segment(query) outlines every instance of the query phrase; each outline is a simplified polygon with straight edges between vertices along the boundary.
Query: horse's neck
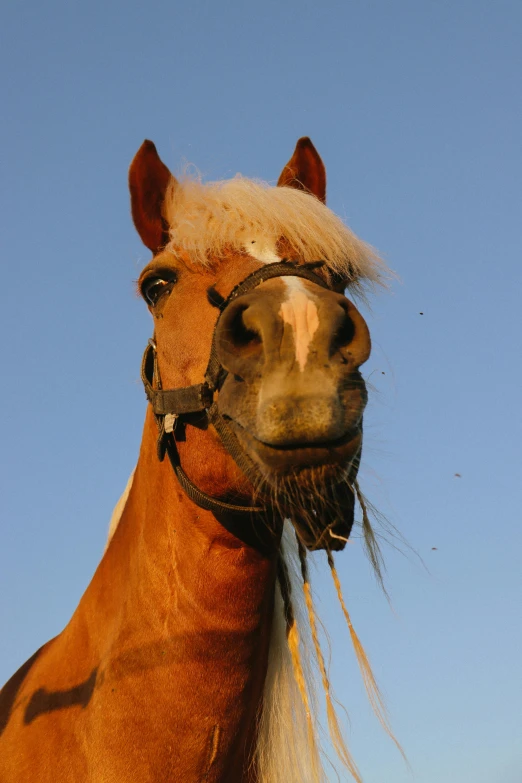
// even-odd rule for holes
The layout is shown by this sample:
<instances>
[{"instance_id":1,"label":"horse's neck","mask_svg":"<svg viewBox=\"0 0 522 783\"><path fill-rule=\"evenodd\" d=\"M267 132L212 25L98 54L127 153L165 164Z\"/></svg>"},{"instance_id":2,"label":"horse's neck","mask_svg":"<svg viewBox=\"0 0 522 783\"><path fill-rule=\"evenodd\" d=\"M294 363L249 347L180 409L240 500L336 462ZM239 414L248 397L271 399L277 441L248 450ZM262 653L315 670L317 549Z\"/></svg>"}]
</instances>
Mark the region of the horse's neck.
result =
<instances>
[{"instance_id":1,"label":"horse's neck","mask_svg":"<svg viewBox=\"0 0 522 783\"><path fill-rule=\"evenodd\" d=\"M164 746L177 747L180 756L190 753L199 766L208 764L207 780L241 780L255 737L256 716L261 700L267 662L275 578L274 563L236 540L218 524L213 515L196 507L181 491L168 462L160 464L155 453L155 432L146 426L144 440L131 491L115 535L86 596L90 616L100 618L95 637L107 680L119 681L121 688L141 690L142 705L152 729L161 733ZM178 770L192 780L189 758ZM161 756L153 741L150 752ZM155 699L146 701L152 692Z\"/></svg>"}]
</instances>

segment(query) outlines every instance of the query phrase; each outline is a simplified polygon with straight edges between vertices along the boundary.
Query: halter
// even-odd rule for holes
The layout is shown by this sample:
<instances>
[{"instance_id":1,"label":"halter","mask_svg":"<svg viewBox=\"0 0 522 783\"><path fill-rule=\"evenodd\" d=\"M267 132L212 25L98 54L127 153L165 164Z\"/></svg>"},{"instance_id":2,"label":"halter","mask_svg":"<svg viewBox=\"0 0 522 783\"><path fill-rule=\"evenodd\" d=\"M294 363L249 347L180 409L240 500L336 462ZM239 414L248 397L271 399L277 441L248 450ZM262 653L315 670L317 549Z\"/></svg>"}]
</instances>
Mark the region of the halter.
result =
<instances>
[{"instance_id":1,"label":"halter","mask_svg":"<svg viewBox=\"0 0 522 783\"><path fill-rule=\"evenodd\" d=\"M163 390L154 339L150 339L143 355L141 375L147 397L152 407L158 428L157 452L160 462L167 455L176 476L184 492L200 507L214 513L222 524L237 537L259 549L269 551L273 549L273 532L268 525L252 526L253 517L267 517L273 516L269 507L244 506L221 501L202 491L188 478L181 465L175 437L176 424L190 414L204 412L208 423L213 425L225 448L245 475L255 484L259 482L259 470L240 444L234 432L220 412L214 398L226 379L228 373L219 360L216 347L216 335L219 322L231 302L270 279L285 276L301 277L331 291L329 284L313 270L324 265L323 261L314 262L300 265L294 262L284 260L259 268L234 287L228 298L219 305L221 312L216 322L213 333L209 361L206 369L204 382L180 388ZM251 523L245 525L246 515Z\"/></svg>"}]
</instances>

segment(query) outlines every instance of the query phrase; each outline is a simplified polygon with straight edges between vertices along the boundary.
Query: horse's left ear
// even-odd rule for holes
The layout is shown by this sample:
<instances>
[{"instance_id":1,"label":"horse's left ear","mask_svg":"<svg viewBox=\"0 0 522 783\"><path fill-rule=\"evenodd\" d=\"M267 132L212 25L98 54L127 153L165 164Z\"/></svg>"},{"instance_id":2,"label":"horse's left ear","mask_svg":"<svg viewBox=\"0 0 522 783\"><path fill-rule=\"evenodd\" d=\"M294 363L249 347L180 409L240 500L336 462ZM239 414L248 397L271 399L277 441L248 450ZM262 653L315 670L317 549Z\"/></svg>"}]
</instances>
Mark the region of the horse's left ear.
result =
<instances>
[{"instance_id":1,"label":"horse's left ear","mask_svg":"<svg viewBox=\"0 0 522 783\"><path fill-rule=\"evenodd\" d=\"M326 171L321 158L311 141L308 137L303 137L298 140L292 157L284 168L279 178L277 185L291 187L309 192L316 196L321 202L326 203Z\"/></svg>"},{"instance_id":2,"label":"horse's left ear","mask_svg":"<svg viewBox=\"0 0 522 783\"><path fill-rule=\"evenodd\" d=\"M173 177L169 170L161 160L152 141L145 140L136 154L131 164L129 172L129 185L131 200L131 208L134 224L144 244L154 253L158 252L168 241L168 227L163 216L163 204L167 188Z\"/></svg>"}]
</instances>

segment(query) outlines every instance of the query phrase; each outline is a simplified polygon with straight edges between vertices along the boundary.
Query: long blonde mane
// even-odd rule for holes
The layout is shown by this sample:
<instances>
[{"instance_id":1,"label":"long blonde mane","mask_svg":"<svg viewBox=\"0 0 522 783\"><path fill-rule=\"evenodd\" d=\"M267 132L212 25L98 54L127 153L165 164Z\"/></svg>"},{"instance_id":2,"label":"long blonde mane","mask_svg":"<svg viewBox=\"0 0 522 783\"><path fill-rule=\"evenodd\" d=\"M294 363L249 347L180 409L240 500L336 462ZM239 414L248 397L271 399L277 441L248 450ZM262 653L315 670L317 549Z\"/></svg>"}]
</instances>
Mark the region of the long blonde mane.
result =
<instances>
[{"instance_id":1,"label":"long blonde mane","mask_svg":"<svg viewBox=\"0 0 522 783\"><path fill-rule=\"evenodd\" d=\"M324 260L329 270L340 276L356 289L366 282L379 282L387 273L387 269L373 248L358 238L337 215L311 194L288 187L275 187L237 175L234 179L203 184L196 179L173 180L168 188L163 209L169 228L170 241L167 248L175 253L185 251L193 262L208 265L210 257L219 258L228 250L242 250L260 240L267 246L277 247L282 239L302 263Z\"/></svg>"},{"instance_id":2,"label":"long blonde mane","mask_svg":"<svg viewBox=\"0 0 522 783\"><path fill-rule=\"evenodd\" d=\"M300 665L297 672L288 640L283 600L279 580L276 585L275 606L271 636L268 667L264 690L262 711L260 716L255 761L260 783L327 783L327 778L316 739L319 707L315 674L313 666L313 650L307 629L306 613L302 596L302 584L300 580L296 539L290 524L287 520L284 525L281 549L288 571L291 587L293 612L296 625L299 629ZM307 704L303 699L303 687L306 694Z\"/></svg>"}]
</instances>

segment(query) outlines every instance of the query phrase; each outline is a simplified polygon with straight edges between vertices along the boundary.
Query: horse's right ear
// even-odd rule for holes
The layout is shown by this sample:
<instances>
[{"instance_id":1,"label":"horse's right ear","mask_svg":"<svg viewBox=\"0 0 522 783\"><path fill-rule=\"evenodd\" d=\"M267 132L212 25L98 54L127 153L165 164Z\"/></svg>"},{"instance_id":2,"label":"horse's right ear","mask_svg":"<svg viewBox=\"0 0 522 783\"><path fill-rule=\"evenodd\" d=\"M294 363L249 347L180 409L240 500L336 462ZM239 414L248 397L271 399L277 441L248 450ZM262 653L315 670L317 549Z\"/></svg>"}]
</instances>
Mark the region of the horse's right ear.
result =
<instances>
[{"instance_id":1,"label":"horse's right ear","mask_svg":"<svg viewBox=\"0 0 522 783\"><path fill-rule=\"evenodd\" d=\"M158 252L168 241L168 227L163 215L163 205L167 187L174 178L168 169L159 157L153 141L145 140L136 154L131 164L129 172L129 185L131 200L131 210L134 224L144 244L154 253Z\"/></svg>"},{"instance_id":2,"label":"horse's right ear","mask_svg":"<svg viewBox=\"0 0 522 783\"><path fill-rule=\"evenodd\" d=\"M322 202L326 203L326 171L322 160L309 137L303 137L298 140L293 155L284 168L279 178L277 185L303 190L314 195Z\"/></svg>"}]
</instances>

